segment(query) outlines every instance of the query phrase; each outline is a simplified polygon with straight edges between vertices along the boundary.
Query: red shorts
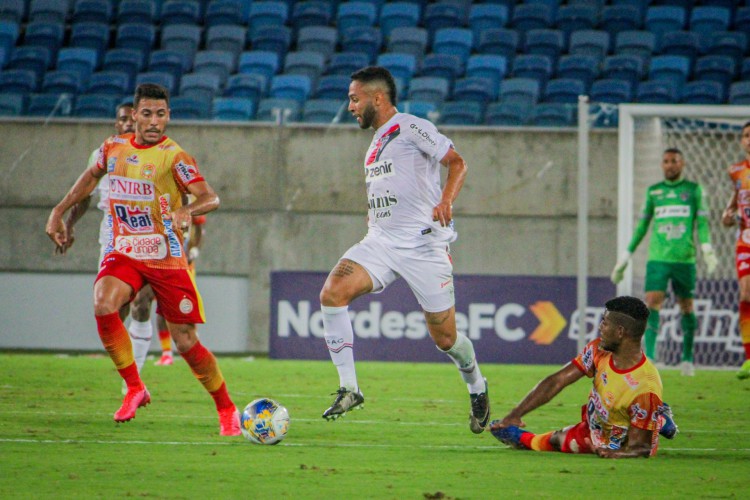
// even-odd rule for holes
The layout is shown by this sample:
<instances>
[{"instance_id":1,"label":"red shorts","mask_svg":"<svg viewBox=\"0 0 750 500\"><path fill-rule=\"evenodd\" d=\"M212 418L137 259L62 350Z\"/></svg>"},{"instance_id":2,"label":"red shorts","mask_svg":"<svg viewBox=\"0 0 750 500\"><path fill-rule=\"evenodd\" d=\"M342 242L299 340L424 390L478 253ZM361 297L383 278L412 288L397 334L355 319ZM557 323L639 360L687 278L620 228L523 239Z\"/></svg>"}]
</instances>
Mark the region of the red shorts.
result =
<instances>
[{"instance_id":1,"label":"red shorts","mask_svg":"<svg viewBox=\"0 0 750 500\"><path fill-rule=\"evenodd\" d=\"M186 269L157 269L148 267L144 263L116 253L112 253L107 256L102 263L96 281L105 276L112 276L131 286L133 290L130 300L134 298L136 293L147 283L151 286L158 304L159 312L168 322L181 324L190 323L204 323L205 319L202 301L191 273Z\"/></svg>"},{"instance_id":2,"label":"red shorts","mask_svg":"<svg viewBox=\"0 0 750 500\"><path fill-rule=\"evenodd\" d=\"M560 451L567 453L592 453L593 451L586 442L586 438L590 440L590 432L588 423L583 421L567 429Z\"/></svg>"},{"instance_id":3,"label":"red shorts","mask_svg":"<svg viewBox=\"0 0 750 500\"><path fill-rule=\"evenodd\" d=\"M741 244L737 244L735 258L736 256L736 267L738 279L740 279L746 276L750 275L750 246L745 245Z\"/></svg>"}]
</instances>

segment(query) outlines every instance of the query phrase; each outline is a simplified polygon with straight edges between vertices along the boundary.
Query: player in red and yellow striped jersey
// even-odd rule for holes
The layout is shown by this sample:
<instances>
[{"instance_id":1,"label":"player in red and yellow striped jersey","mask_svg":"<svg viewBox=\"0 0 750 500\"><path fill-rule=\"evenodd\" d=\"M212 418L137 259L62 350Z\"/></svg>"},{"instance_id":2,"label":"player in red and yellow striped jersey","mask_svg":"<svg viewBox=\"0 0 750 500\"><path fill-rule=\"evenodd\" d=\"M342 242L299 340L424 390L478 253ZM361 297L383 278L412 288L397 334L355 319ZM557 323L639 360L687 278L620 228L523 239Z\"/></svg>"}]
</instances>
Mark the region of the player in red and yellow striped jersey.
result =
<instances>
[{"instance_id":1,"label":"player in red and yellow striped jersey","mask_svg":"<svg viewBox=\"0 0 750 500\"><path fill-rule=\"evenodd\" d=\"M646 327L649 310L641 300L633 297L617 297L607 302L604 317L599 327L600 337L590 342L578 356L560 370L544 379L504 418L491 423L491 432L501 441L514 447L539 451L559 451L569 453L592 453L609 458L648 457L657 453L659 430L670 410L662 400L662 384L658 371L641 349L641 340ZM523 416L546 403L566 387L585 376L591 378L593 383L588 402L582 409L582 422L559 430L542 434L536 434L520 429L526 425L522 420Z\"/></svg>"},{"instance_id":2,"label":"player in red and yellow striped jersey","mask_svg":"<svg viewBox=\"0 0 750 500\"><path fill-rule=\"evenodd\" d=\"M150 395L139 375L134 359L130 338L118 313L121 306L130 301L146 283L150 284L177 348L197 378L214 399L218 411L221 435L240 435L239 415L227 391L226 384L215 357L198 339L195 324L204 322L203 304L194 281L189 272L182 232L190 226L191 218L215 210L219 205L219 198L200 173L193 158L171 139L164 135L169 118L169 94L165 88L154 84L141 84L135 91L133 117L136 123L135 133L111 137L102 144L97 163L86 169L63 199L52 211L47 221L46 232L58 248L66 245L67 232L63 220L66 211L89 195L106 173L110 184L110 212L112 216L112 234L94 286L94 311L101 340L129 389L121 406L113 415L116 423L134 419L137 409L150 403ZM195 195L195 200L187 205L182 202L183 194Z\"/></svg>"}]
</instances>

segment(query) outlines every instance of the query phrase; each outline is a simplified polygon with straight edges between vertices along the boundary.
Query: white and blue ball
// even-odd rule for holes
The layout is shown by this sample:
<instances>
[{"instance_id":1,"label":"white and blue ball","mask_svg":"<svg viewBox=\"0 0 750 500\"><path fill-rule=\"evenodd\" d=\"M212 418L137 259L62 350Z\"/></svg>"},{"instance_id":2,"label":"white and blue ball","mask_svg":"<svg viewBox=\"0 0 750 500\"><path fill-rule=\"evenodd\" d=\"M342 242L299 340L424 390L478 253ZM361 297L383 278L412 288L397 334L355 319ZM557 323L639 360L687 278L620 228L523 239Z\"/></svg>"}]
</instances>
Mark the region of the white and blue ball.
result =
<instances>
[{"instance_id":1,"label":"white and blue ball","mask_svg":"<svg viewBox=\"0 0 750 500\"><path fill-rule=\"evenodd\" d=\"M244 437L253 443L271 445L279 443L287 435L289 424L289 417L288 410L283 406L274 400L267 398L259 398L248 404L241 413L240 420L241 431Z\"/></svg>"}]
</instances>

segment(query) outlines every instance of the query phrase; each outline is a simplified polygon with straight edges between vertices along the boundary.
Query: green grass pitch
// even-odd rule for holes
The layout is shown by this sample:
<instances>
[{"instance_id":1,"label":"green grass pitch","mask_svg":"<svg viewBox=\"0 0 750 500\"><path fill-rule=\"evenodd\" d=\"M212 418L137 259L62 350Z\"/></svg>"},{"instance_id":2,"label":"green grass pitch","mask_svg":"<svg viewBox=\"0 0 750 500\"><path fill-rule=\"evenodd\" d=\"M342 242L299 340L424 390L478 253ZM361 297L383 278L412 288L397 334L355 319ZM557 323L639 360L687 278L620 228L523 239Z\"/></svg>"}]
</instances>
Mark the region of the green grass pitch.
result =
<instances>
[{"instance_id":1,"label":"green grass pitch","mask_svg":"<svg viewBox=\"0 0 750 500\"><path fill-rule=\"evenodd\" d=\"M332 400L338 379L332 363L222 357L219 361L233 398L240 409L257 396L276 398L290 410L291 422L288 437L278 446L253 445L240 437L220 437L213 403L181 359L171 367L155 367L150 359L142 375L152 394L152 405L139 410L135 420L117 426L111 418L121 401L120 379L106 356L1 353L2 378L0 404L0 498L321 498L456 499L521 498L747 498L750 492L750 380L741 382L729 371L699 371L690 379L673 370L662 371L666 399L672 406L681 432L673 441L662 440L657 458L609 461L589 455L571 455L511 450L495 440L489 432L473 436L468 427L469 398L452 362L434 364L359 362L357 367L366 407L335 422L325 422L320 415ZM535 383L558 367L483 364L481 369L489 381L493 418L501 418ZM577 422L591 382L582 379L547 405L525 417L530 431L547 431Z\"/></svg>"}]
</instances>

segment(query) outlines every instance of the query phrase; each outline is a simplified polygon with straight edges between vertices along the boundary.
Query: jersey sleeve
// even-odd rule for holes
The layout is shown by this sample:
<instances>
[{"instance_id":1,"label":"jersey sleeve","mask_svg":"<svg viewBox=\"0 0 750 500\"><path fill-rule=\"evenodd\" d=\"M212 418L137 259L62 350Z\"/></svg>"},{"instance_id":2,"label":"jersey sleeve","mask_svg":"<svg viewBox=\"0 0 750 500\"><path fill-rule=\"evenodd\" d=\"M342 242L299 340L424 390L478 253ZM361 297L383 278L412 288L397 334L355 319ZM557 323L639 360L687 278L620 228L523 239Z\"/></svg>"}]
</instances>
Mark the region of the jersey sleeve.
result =
<instances>
[{"instance_id":1,"label":"jersey sleeve","mask_svg":"<svg viewBox=\"0 0 750 500\"><path fill-rule=\"evenodd\" d=\"M95 152L96 156L93 164L100 170L107 174L107 165L106 165L110 141L106 139ZM93 165L91 161L94 154L93 152L89 160L89 165Z\"/></svg>"},{"instance_id":2,"label":"jersey sleeve","mask_svg":"<svg viewBox=\"0 0 750 500\"><path fill-rule=\"evenodd\" d=\"M426 120L411 116L411 120L406 120L406 135L415 147L430 157L441 161L448 151L453 145L452 141L438 131L432 123Z\"/></svg>"},{"instance_id":3,"label":"jersey sleeve","mask_svg":"<svg viewBox=\"0 0 750 500\"><path fill-rule=\"evenodd\" d=\"M172 168L174 177L179 187L182 192L187 192L187 186L195 182L200 182L205 180L198 168L197 163L193 157L183 151L180 151L175 155Z\"/></svg>"},{"instance_id":4,"label":"jersey sleeve","mask_svg":"<svg viewBox=\"0 0 750 500\"><path fill-rule=\"evenodd\" d=\"M658 428L658 424L659 411L662 405L662 400L658 395L652 392L646 392L635 397L628 409L630 424L635 427L645 430L652 431Z\"/></svg>"},{"instance_id":5,"label":"jersey sleeve","mask_svg":"<svg viewBox=\"0 0 750 500\"><path fill-rule=\"evenodd\" d=\"M653 218L654 208L653 202L649 190L646 194L646 196L639 221L635 229L630 242L627 248L630 253L633 253L645 236L647 232L652 219Z\"/></svg>"},{"instance_id":6,"label":"jersey sleeve","mask_svg":"<svg viewBox=\"0 0 750 500\"><path fill-rule=\"evenodd\" d=\"M697 229L698 239L701 244L711 243L709 217L708 204L705 193L701 185L697 185L696 190L696 207Z\"/></svg>"},{"instance_id":7,"label":"jersey sleeve","mask_svg":"<svg viewBox=\"0 0 750 500\"><path fill-rule=\"evenodd\" d=\"M583 373L590 378L594 377L596 369L596 359L599 349L600 338L597 338L587 344L581 352L571 362Z\"/></svg>"}]
</instances>

